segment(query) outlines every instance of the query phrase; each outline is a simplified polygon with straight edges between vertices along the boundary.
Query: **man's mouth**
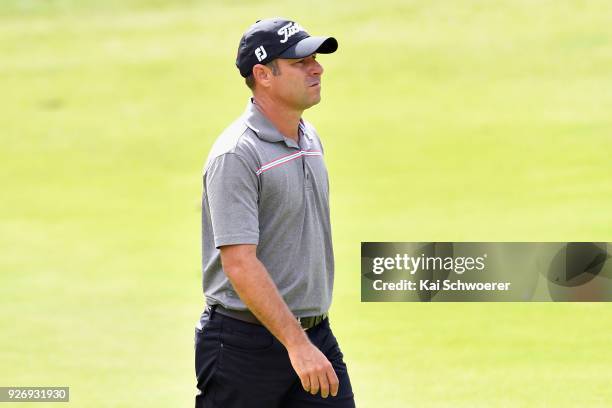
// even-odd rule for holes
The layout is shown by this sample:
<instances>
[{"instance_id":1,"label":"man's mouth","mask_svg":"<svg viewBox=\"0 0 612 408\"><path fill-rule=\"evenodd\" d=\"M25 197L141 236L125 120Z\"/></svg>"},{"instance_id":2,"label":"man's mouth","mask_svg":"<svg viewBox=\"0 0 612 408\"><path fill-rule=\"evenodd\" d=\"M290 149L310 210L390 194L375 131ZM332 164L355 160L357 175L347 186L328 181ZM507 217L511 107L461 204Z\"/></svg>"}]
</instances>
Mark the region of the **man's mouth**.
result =
<instances>
[{"instance_id":1,"label":"man's mouth","mask_svg":"<svg viewBox=\"0 0 612 408\"><path fill-rule=\"evenodd\" d=\"M320 82L315 82L313 83L312 83L308 86L311 87L320 86Z\"/></svg>"}]
</instances>

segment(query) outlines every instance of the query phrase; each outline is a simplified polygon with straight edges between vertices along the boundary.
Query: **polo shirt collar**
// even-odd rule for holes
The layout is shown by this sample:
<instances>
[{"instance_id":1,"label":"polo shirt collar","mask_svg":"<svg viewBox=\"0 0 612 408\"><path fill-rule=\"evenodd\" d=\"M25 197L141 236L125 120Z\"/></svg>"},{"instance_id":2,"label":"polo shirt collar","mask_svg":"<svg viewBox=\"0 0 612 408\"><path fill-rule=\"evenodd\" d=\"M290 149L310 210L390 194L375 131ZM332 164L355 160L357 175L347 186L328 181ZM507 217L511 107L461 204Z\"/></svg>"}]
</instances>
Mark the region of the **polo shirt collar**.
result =
<instances>
[{"instance_id":1,"label":"polo shirt collar","mask_svg":"<svg viewBox=\"0 0 612 408\"><path fill-rule=\"evenodd\" d=\"M245 122L250 129L254 131L259 138L268 142L279 142L284 141L287 146L295 148L299 148L298 144L293 140L284 136L276 128L259 110L251 97L249 100L244 114ZM300 120L300 133L302 133L303 127L302 120Z\"/></svg>"}]
</instances>

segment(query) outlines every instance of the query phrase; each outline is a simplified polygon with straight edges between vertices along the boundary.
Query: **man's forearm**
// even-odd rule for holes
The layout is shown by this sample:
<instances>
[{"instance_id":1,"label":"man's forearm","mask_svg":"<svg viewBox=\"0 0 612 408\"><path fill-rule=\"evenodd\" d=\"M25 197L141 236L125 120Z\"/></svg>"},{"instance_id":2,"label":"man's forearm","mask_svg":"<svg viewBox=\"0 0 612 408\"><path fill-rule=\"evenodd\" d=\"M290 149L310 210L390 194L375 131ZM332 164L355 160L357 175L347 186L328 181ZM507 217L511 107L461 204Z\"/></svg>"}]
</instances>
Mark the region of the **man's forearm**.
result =
<instances>
[{"instance_id":1,"label":"man's forearm","mask_svg":"<svg viewBox=\"0 0 612 408\"><path fill-rule=\"evenodd\" d=\"M241 299L249 309L268 330L288 349L292 346L309 341L301 327L280 295L275 285L265 267L254 255L245 259L238 265L233 265L224 269L234 288Z\"/></svg>"},{"instance_id":2,"label":"man's forearm","mask_svg":"<svg viewBox=\"0 0 612 408\"><path fill-rule=\"evenodd\" d=\"M304 389L314 395L321 391L321 396L326 398L330 392L333 396L337 395L339 385L338 378L331 363L319 349L312 344L279 293L277 288L265 267L258 259L256 255L256 246L251 244L231 245L221 247L221 258L223 270L241 299L250 310L259 320L286 348L292 365Z\"/></svg>"}]
</instances>

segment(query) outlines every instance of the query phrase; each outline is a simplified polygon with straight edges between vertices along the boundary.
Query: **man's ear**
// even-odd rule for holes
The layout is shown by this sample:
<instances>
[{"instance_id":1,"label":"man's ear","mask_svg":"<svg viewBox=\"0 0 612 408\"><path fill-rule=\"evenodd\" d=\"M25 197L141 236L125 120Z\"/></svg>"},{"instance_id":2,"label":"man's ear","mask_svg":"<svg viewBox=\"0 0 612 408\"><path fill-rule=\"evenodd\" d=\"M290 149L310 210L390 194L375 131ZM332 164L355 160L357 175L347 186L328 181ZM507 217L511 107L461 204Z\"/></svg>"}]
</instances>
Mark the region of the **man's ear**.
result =
<instances>
[{"instance_id":1,"label":"man's ear","mask_svg":"<svg viewBox=\"0 0 612 408\"><path fill-rule=\"evenodd\" d=\"M271 79L272 73L270 69L264 65L260 64L256 64L252 69L253 75L255 82L259 84L264 87L268 87Z\"/></svg>"}]
</instances>

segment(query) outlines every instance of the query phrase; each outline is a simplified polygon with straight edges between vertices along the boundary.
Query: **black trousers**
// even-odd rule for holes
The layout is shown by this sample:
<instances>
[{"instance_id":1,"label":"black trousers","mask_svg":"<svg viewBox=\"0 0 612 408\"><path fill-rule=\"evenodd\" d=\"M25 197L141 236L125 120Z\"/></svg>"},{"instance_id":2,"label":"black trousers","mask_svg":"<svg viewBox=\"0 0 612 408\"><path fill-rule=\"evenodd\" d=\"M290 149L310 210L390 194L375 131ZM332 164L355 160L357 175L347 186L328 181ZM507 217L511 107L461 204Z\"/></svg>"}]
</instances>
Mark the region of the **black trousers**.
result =
<instances>
[{"instance_id":1,"label":"black trousers","mask_svg":"<svg viewBox=\"0 0 612 408\"><path fill-rule=\"evenodd\" d=\"M343 360L343 355L331 330L328 318L306 332L312 343L319 348L332 364L339 381L338 396L323 398L319 394L313 395L304 390L298 377L291 365L286 349L265 327L241 321L218 314L213 311L204 322L202 330L196 329L195 340L195 367L199 392L195 399L195 408L292 408L323 407L354 408L355 404L347 368Z\"/></svg>"}]
</instances>

